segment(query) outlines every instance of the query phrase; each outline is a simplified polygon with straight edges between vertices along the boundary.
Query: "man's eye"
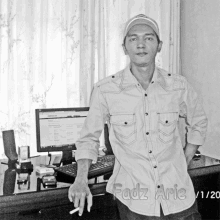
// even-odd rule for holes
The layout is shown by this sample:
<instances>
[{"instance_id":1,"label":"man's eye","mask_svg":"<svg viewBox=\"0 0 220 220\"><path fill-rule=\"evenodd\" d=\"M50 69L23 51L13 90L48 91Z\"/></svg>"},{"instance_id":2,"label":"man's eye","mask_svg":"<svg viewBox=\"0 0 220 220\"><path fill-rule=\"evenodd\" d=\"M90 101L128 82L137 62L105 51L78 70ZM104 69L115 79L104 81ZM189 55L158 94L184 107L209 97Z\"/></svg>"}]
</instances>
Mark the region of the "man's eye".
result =
<instances>
[{"instance_id":1,"label":"man's eye","mask_svg":"<svg viewBox=\"0 0 220 220\"><path fill-rule=\"evenodd\" d=\"M155 40L151 37L147 37L146 40L150 41Z\"/></svg>"},{"instance_id":2,"label":"man's eye","mask_svg":"<svg viewBox=\"0 0 220 220\"><path fill-rule=\"evenodd\" d=\"M136 38L130 38L130 41L136 41Z\"/></svg>"}]
</instances>

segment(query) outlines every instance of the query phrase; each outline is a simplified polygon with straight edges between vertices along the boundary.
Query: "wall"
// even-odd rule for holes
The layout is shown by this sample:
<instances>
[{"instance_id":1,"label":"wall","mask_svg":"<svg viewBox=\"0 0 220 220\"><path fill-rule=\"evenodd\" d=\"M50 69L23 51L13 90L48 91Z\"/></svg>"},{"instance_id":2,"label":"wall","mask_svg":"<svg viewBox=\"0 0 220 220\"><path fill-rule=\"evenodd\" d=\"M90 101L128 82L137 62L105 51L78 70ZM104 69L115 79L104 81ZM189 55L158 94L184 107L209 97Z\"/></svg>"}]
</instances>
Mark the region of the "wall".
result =
<instances>
[{"instance_id":1,"label":"wall","mask_svg":"<svg viewBox=\"0 0 220 220\"><path fill-rule=\"evenodd\" d=\"M193 85L196 90L203 96L204 108L207 114L209 122L206 142L200 149L203 154L220 159L220 22L220 0L181 0L181 19L180 23L181 31L180 37L181 45L180 51L181 61L181 74L187 77L189 82Z\"/></svg>"}]
</instances>

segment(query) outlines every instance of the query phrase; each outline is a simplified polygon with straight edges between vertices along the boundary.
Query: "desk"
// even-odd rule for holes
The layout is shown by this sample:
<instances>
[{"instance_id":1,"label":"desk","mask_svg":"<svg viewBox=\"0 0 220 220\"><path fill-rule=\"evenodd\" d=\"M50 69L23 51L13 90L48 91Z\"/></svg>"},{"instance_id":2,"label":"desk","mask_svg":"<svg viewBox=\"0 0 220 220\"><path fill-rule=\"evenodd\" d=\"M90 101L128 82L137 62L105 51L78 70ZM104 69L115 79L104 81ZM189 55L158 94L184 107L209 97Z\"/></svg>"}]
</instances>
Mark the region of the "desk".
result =
<instances>
[{"instance_id":1,"label":"desk","mask_svg":"<svg viewBox=\"0 0 220 220\"><path fill-rule=\"evenodd\" d=\"M118 214L115 200L113 200L112 195L106 193L105 189L106 187L106 182L102 182L90 185L91 191L94 196L93 199L93 205L90 213L85 212L81 218L76 214L70 216L69 211L75 207L69 201L67 195L70 183L62 182L58 182L57 187L49 189L44 188L40 180L41 176L37 175L35 169L30 175L30 184L25 184L19 188L17 183L18 175L15 171L8 170L7 165L0 164L0 219L82 219L80 220L89 219L111 219L118 220ZM198 196L198 205L204 219L220 219L220 172L220 165L219 161L209 157L201 156L200 160L194 160L190 165L189 173L193 181L196 192L200 192ZM46 163L46 157L37 157L32 159L32 162L34 166ZM209 196L209 198L204 198L208 191L212 191L216 193L213 199Z\"/></svg>"}]
</instances>

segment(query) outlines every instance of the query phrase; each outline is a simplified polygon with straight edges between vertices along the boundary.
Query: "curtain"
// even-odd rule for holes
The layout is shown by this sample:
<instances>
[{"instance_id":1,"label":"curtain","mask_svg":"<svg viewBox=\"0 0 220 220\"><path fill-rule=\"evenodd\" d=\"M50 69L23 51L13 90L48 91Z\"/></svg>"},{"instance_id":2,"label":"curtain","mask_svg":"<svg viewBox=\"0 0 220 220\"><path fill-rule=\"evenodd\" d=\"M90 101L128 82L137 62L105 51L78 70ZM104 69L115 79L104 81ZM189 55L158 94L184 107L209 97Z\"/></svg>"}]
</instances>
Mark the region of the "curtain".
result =
<instances>
[{"instance_id":1,"label":"curtain","mask_svg":"<svg viewBox=\"0 0 220 220\"><path fill-rule=\"evenodd\" d=\"M122 51L123 29L126 21L132 16L143 13L153 18L158 22L163 43L162 52L157 55L157 65L174 73L179 73L179 16L180 4L179 0L0 0L0 131L14 129L16 146L29 145L31 150L31 155L36 155L35 108L69 107L88 106L91 90L94 83L107 76L115 73L125 67L129 61ZM4 157L2 137L2 132L0 132L0 157Z\"/></svg>"}]
</instances>

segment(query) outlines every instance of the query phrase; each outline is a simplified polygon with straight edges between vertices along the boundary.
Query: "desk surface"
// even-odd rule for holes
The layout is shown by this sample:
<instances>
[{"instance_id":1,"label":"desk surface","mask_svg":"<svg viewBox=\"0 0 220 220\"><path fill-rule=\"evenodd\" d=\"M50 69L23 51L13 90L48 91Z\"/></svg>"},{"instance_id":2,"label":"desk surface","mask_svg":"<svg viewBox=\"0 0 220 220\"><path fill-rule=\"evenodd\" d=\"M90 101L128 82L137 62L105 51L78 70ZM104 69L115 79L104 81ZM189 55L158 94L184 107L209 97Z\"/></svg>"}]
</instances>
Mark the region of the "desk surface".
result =
<instances>
[{"instance_id":1,"label":"desk surface","mask_svg":"<svg viewBox=\"0 0 220 220\"><path fill-rule=\"evenodd\" d=\"M69 204L67 196L68 189L71 184L72 183L68 183L59 181L56 188L44 188L40 180L42 176L36 173L35 166L46 163L46 156L39 156L41 157L32 158L32 162L34 166L34 170L29 174L29 181L24 184L18 184L17 181L19 177L15 170L9 170L7 165L1 164L0 167L0 214L5 213L22 211L27 209L27 207L30 209L37 208L41 209L42 208L54 206L55 202L62 201L62 204ZM220 165L219 160L204 156L201 156L200 159L194 160L191 163L189 169L189 174L192 176L199 176L209 174L213 172L220 172ZM91 189L92 193L96 195L101 194L105 192L106 182L100 177L98 184L91 185ZM93 180L89 181L92 184ZM8 161L4 160L6 162Z\"/></svg>"},{"instance_id":2,"label":"desk surface","mask_svg":"<svg viewBox=\"0 0 220 220\"><path fill-rule=\"evenodd\" d=\"M17 174L15 170L12 170L8 169L8 166L4 164L0 164L0 199L2 196L11 195L17 195L21 193L25 193L36 192L54 189L55 188L44 188L41 182L41 179L43 175L44 174L40 175L36 172L35 168L37 165L41 165L46 163L46 157L48 156L39 156L41 157L36 157L31 159L31 163L32 162L34 166L34 170L29 174ZM189 167L189 174L194 173L199 171L195 168L203 168L215 165L219 165L220 161L212 158L201 155L200 159L194 160L191 163ZM58 181L57 184L56 188L64 188L68 187L72 184L70 183ZM18 185L17 180L26 176L27 175L28 175L29 181L25 184L19 184ZM103 178L99 178L97 182L103 182ZM7 164L7 160L1 160L1 162L6 162ZM94 181L90 179L90 183L94 183Z\"/></svg>"}]
</instances>

